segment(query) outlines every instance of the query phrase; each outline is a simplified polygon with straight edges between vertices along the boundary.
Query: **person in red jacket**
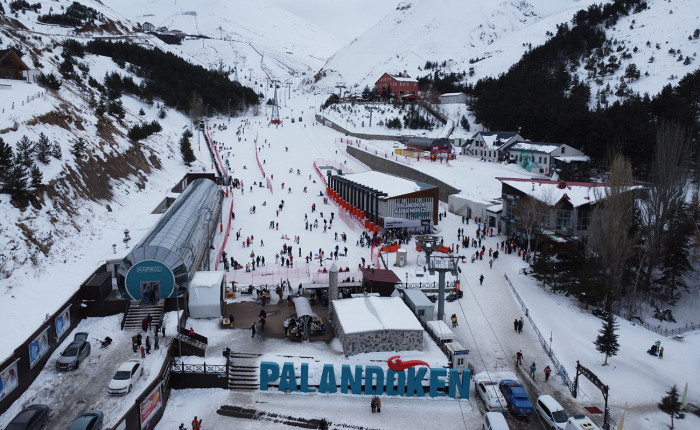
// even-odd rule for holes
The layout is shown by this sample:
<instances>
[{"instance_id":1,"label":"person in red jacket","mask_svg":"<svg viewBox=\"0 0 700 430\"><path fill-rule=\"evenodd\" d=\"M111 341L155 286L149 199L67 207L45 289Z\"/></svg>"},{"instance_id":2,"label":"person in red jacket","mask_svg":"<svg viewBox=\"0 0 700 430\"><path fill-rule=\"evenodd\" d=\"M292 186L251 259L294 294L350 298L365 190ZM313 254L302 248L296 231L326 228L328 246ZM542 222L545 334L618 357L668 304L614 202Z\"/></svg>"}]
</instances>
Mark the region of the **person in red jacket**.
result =
<instances>
[{"instance_id":1,"label":"person in red jacket","mask_svg":"<svg viewBox=\"0 0 700 430\"><path fill-rule=\"evenodd\" d=\"M192 421L192 429L195 430L200 430L201 428L202 419L197 420L197 416L194 416L194 418Z\"/></svg>"}]
</instances>

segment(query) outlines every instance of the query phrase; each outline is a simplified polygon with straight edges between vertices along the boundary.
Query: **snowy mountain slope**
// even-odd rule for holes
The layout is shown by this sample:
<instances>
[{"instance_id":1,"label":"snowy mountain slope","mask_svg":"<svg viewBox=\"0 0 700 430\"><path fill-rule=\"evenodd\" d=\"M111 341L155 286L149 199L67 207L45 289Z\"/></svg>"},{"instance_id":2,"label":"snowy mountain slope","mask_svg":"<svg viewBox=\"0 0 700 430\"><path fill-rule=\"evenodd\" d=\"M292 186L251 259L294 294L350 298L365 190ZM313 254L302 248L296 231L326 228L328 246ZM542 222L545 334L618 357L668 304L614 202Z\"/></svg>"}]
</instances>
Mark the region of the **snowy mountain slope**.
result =
<instances>
[{"instance_id":1,"label":"snowy mountain slope","mask_svg":"<svg viewBox=\"0 0 700 430\"><path fill-rule=\"evenodd\" d=\"M336 81L344 81L350 87L361 90L365 85L371 86L382 73L406 70L413 77L424 76L432 71L421 70L426 61L447 61L446 67L440 68L446 72L468 72L473 67L473 73L468 82L505 72L531 46L536 47L548 40L547 32L555 33L557 24L570 23L575 12L601 2L589 1L484 1L476 3L450 0L430 1L403 1L394 12L332 56L323 67L319 86L333 86ZM617 41L613 50L621 65L615 73L603 79L599 86L583 67L587 59L583 59L577 72L582 79L591 81L593 93L611 83L613 93L628 64L635 62L643 75L638 81L626 84L635 92L655 94L667 83L675 84L686 74L698 67L694 60L698 49L698 39L691 38L700 19L700 10L694 0L649 0L647 10L620 19L616 25L605 30L609 39ZM620 54L627 49L633 58L622 59ZM682 64L687 56L691 57L690 64ZM657 61L647 62L653 54ZM667 53L673 47L675 54ZM679 49L683 56L679 62ZM616 51L623 44L622 52Z\"/></svg>"},{"instance_id":2,"label":"snowy mountain slope","mask_svg":"<svg viewBox=\"0 0 700 430\"><path fill-rule=\"evenodd\" d=\"M395 72L405 70L413 77L427 73L419 70L427 61L448 61L453 71L464 71L469 69L469 60L499 54L515 62L525 50L521 43L530 40L527 28L548 17L559 17L549 21L553 29L557 22L568 21L574 12L595 2L574 0L492 1L467 2L456 0L413 0L401 2L393 12L351 43L334 54L323 68L327 81L343 80L360 88L373 83L385 71ZM494 50L492 45L511 34L517 34L518 44L511 38L509 44Z\"/></svg>"}]
</instances>

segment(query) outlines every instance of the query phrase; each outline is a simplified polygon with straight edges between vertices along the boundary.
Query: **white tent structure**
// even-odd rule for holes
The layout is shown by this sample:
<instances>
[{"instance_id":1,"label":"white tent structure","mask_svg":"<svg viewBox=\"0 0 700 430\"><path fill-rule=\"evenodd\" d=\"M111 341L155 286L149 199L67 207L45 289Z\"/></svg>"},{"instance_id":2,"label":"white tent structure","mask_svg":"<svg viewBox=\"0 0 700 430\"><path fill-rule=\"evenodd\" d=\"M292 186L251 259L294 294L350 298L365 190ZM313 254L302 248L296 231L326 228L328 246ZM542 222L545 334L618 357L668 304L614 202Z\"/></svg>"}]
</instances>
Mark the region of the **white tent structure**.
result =
<instances>
[{"instance_id":1,"label":"white tent structure","mask_svg":"<svg viewBox=\"0 0 700 430\"><path fill-rule=\"evenodd\" d=\"M207 318L220 317L222 314L221 308L224 295L224 272L206 271L196 272L189 285L189 299L188 304L190 317L195 318Z\"/></svg>"}]
</instances>

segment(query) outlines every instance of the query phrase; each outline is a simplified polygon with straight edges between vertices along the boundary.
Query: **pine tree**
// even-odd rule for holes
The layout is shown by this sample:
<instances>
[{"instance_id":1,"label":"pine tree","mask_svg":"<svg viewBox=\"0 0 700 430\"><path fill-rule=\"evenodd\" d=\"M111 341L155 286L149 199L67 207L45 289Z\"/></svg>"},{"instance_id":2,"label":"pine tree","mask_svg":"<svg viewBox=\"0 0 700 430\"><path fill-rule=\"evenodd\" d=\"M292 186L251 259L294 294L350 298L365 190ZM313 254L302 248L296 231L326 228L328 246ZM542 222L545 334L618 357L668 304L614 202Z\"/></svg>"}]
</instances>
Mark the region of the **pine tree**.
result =
<instances>
[{"instance_id":1,"label":"pine tree","mask_svg":"<svg viewBox=\"0 0 700 430\"><path fill-rule=\"evenodd\" d=\"M17 154L14 158L12 166L4 185L3 191L11 195L12 202L22 202L26 199L27 189L28 169L20 160L20 158Z\"/></svg>"},{"instance_id":2,"label":"pine tree","mask_svg":"<svg viewBox=\"0 0 700 430\"><path fill-rule=\"evenodd\" d=\"M55 158L59 160L62 159L62 151L60 146L58 143L54 143L52 146L51 151L51 155Z\"/></svg>"},{"instance_id":3,"label":"pine tree","mask_svg":"<svg viewBox=\"0 0 700 430\"><path fill-rule=\"evenodd\" d=\"M13 152L11 147L0 137L0 181L5 181L8 174L12 165L13 156Z\"/></svg>"},{"instance_id":4,"label":"pine tree","mask_svg":"<svg viewBox=\"0 0 700 430\"><path fill-rule=\"evenodd\" d=\"M71 154L73 154L77 159L81 158L86 149L86 145L82 137L81 137L72 145L71 150Z\"/></svg>"},{"instance_id":5,"label":"pine tree","mask_svg":"<svg viewBox=\"0 0 700 430\"><path fill-rule=\"evenodd\" d=\"M48 164L50 160L49 158L51 151L51 145L48 138L42 132L40 135L35 147L37 158L40 162L44 164Z\"/></svg>"},{"instance_id":6,"label":"pine tree","mask_svg":"<svg viewBox=\"0 0 700 430\"><path fill-rule=\"evenodd\" d=\"M679 393L676 385L673 385L666 393L667 395L661 399L661 401L658 405L659 409L671 417L671 429L675 428L673 420L675 417L682 419L686 416L682 412L682 405L679 397Z\"/></svg>"},{"instance_id":7,"label":"pine tree","mask_svg":"<svg viewBox=\"0 0 700 430\"><path fill-rule=\"evenodd\" d=\"M41 187L43 178L43 175L40 169L35 165L33 165L31 169L31 186L36 189L37 188Z\"/></svg>"},{"instance_id":8,"label":"pine tree","mask_svg":"<svg viewBox=\"0 0 700 430\"><path fill-rule=\"evenodd\" d=\"M183 160L188 167L196 160L195 156L192 149L189 137L191 135L187 130L180 140L180 148Z\"/></svg>"},{"instance_id":9,"label":"pine tree","mask_svg":"<svg viewBox=\"0 0 700 430\"><path fill-rule=\"evenodd\" d=\"M29 169L33 163L31 157L34 151L34 142L30 141L26 135L24 135L17 144L15 155L16 155L16 162L23 164L25 168Z\"/></svg>"},{"instance_id":10,"label":"pine tree","mask_svg":"<svg viewBox=\"0 0 700 430\"><path fill-rule=\"evenodd\" d=\"M463 115L460 121L460 125L462 126L465 131L469 132L470 130L470 126L468 121L466 117Z\"/></svg>"},{"instance_id":11,"label":"pine tree","mask_svg":"<svg viewBox=\"0 0 700 430\"><path fill-rule=\"evenodd\" d=\"M618 337L620 336L616 332L618 326L612 313L608 313L608 315L603 323L602 327L599 331L600 334L594 342L598 351L605 354L605 360L604 365L607 365L608 356L616 356L619 349Z\"/></svg>"}]
</instances>

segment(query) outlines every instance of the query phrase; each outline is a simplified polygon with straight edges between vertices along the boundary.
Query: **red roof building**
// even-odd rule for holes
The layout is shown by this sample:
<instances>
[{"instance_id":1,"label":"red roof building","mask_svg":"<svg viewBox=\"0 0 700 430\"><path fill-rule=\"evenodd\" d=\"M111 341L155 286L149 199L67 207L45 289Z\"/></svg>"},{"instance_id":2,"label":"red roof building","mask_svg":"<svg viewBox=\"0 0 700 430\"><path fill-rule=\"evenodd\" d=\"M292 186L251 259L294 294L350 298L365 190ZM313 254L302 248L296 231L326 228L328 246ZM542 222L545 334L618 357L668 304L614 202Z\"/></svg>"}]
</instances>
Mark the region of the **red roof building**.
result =
<instances>
[{"instance_id":1,"label":"red roof building","mask_svg":"<svg viewBox=\"0 0 700 430\"><path fill-rule=\"evenodd\" d=\"M393 98L397 100L414 99L416 98L418 90L418 80L409 77L405 70L403 73L395 74L384 73L375 84L375 88L379 94L386 92Z\"/></svg>"}]
</instances>

